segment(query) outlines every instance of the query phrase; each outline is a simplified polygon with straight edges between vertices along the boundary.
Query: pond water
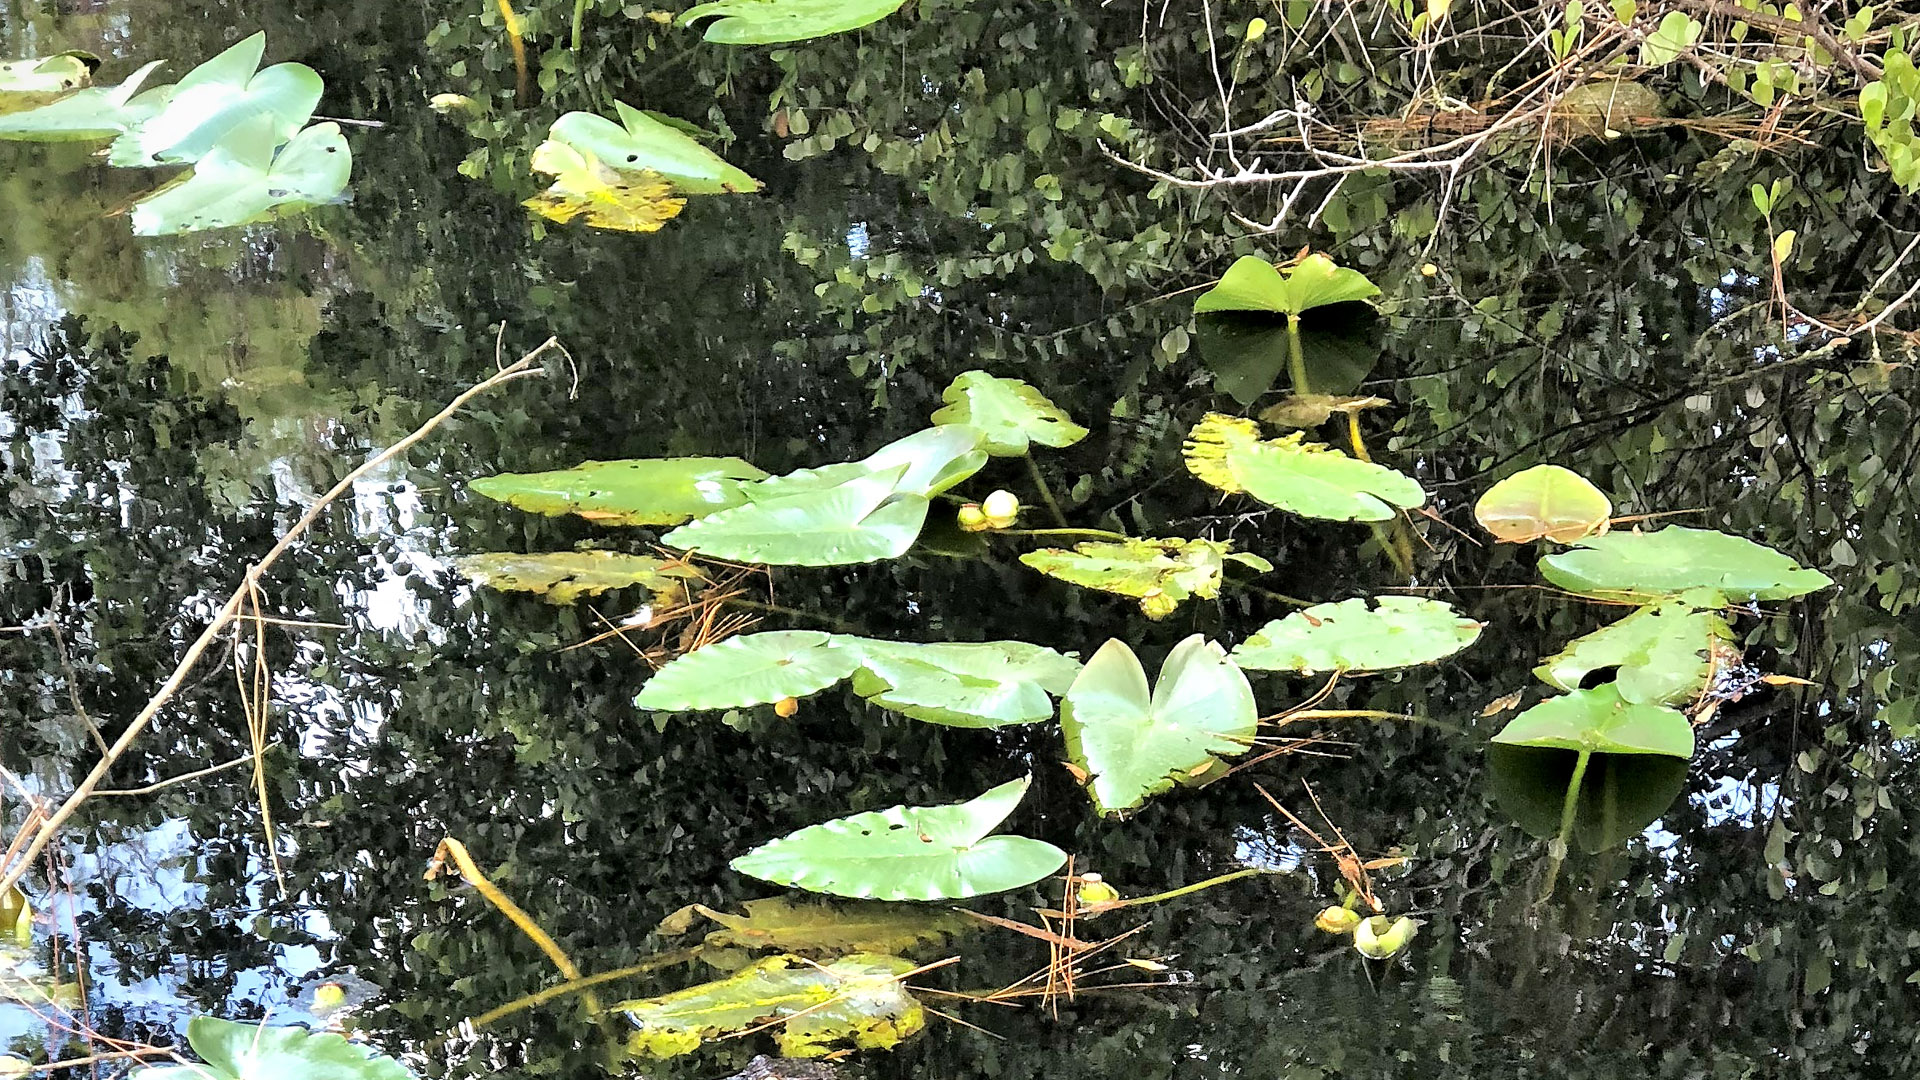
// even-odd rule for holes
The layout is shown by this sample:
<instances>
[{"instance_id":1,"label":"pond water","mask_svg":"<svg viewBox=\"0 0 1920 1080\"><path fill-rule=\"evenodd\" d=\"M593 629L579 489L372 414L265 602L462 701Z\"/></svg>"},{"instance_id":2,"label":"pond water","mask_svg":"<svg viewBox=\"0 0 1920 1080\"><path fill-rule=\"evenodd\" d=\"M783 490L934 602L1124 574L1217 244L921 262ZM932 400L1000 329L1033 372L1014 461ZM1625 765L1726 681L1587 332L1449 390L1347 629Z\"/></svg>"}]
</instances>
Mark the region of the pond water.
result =
<instances>
[{"instance_id":1,"label":"pond water","mask_svg":"<svg viewBox=\"0 0 1920 1080\"><path fill-rule=\"evenodd\" d=\"M87 144L1 143L0 627L0 700L9 832L24 818L18 789L63 797L98 757L81 710L112 739L161 683L251 562L337 479L506 361L554 336L571 361L491 393L336 505L264 581L273 697L265 780L279 874L248 769L91 802L31 878L38 965L85 974L84 1023L106 1037L171 1044L190 1015L311 1023L311 987L342 978L362 997L348 1024L424 1077L599 1075L609 1038L570 998L443 1040L462 1020L555 983L550 961L470 889L423 877L441 837L454 837L591 973L685 944L654 927L683 904L728 908L780 891L726 865L766 839L857 810L956 802L1031 772L1035 786L1011 823L1136 897L1252 866L1282 869L1081 926L1136 933L1115 953L1165 964L1086 978L1132 985L1020 1009L945 999L925 1036L843 1062L846 1077L1912 1076L1920 938L1914 817L1914 402L1901 344L1825 346L1773 315L1743 178L1708 135L1669 131L1563 154L1552 201L1530 189L1525 157L1488 166L1435 232L1436 190L1420 180L1354 182L1322 223L1250 238L1204 199L1159 189L1099 154L1101 110L1163 127L1212 86L1178 49L1157 84L1129 76L1140 15L1040 5L927 6L873 30L791 49L718 51L633 9L592 5L582 58L534 57L535 105L518 117L497 15L477 5L187 4L108 0L0 11L5 56L88 48L115 78L154 57L183 69L254 31L327 79L320 114L355 119L352 201L271 225L138 239L119 215L158 175L98 167ZM1074 588L1021 566L1022 541L751 579L758 629L815 628L916 641L1027 640L1086 657L1111 637L1130 642L1151 669L1189 633L1234 643L1305 601L1409 591L1445 599L1486 626L1477 645L1443 663L1339 682L1321 707L1397 714L1320 724L1324 741L1116 819L1097 817L1067 769L1057 725L966 731L875 710L844 687L804 701L796 715L650 714L631 703L652 669L618 639L570 649L640 605L633 591L566 606L470 587L450 567L462 552L563 550L586 541L647 553L660 534L526 514L467 492L474 477L618 458L736 454L771 472L852 459L925 426L950 379L972 368L1028 380L1092 432L1031 459L1074 526L1234 541L1276 569L1154 622L1129 599ZM1759 689L1704 722L1682 794L1641 837L1597 856L1574 852L1543 903L1550 858L1494 801L1484 760L1497 698L1540 688L1533 667L1616 612L1537 587L1534 547L1485 543L1470 508L1495 478L1545 460L1581 471L1626 515L1658 514L1762 542L1834 577L1834 588L1735 619L1750 665L1812 683ZM1241 253L1283 258L1311 242L1383 286L1365 391L1393 403L1362 418L1376 456L1422 481L1442 522L1412 517L1406 574L1366 526L1296 519L1193 481L1181 438L1207 411L1242 411L1213 384L1191 301ZM621 98L734 134L722 152L767 184L760 195L697 198L660 232L638 235L534 224L526 156L554 116ZM1807 155L1764 165L1845 197L1808 210L1801 241L1833 252L1788 274L1787 286L1847 308L1920 224L1910 204L1861 195L1859 163ZM227 651L217 650L109 777L122 792L247 755L248 724ZM1424 922L1408 953L1377 963L1313 927L1340 870L1253 787L1370 857L1405 856L1373 878L1383 902ZM1045 943L998 930L962 939L932 987L1005 987L1047 963ZM85 1054L74 1020L45 1005L0 1008L0 1051ZM769 1047L761 1035L615 1071L718 1078ZM965 489L1040 498L1025 461L996 458ZM1255 675L1263 713L1307 700L1324 680ZM707 976L682 967L604 987L614 998L659 993ZM441 91L484 98L487 117L438 116L425 103ZM1027 922L1042 894L1020 889L973 906ZM557 3L529 15L550 43L567 14Z\"/></svg>"}]
</instances>

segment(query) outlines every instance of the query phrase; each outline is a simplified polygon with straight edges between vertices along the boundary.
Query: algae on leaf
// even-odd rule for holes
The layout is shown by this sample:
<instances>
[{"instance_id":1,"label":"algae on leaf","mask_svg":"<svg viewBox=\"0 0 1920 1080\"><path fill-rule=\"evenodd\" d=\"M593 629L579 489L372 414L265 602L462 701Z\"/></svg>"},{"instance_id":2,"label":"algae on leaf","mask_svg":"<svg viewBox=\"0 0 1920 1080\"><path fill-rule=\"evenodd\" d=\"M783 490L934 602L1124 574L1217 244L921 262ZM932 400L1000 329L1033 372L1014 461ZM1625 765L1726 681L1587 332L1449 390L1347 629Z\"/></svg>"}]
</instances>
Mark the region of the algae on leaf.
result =
<instances>
[{"instance_id":1,"label":"algae on leaf","mask_svg":"<svg viewBox=\"0 0 1920 1080\"><path fill-rule=\"evenodd\" d=\"M479 584L499 590L537 593L553 604L570 604L584 595L596 595L612 589L641 585L655 593L682 587L683 581L702 577L698 571L682 561L596 550L582 550L539 554L489 553L461 556L454 561L459 572Z\"/></svg>"},{"instance_id":2,"label":"algae on leaf","mask_svg":"<svg viewBox=\"0 0 1920 1080\"><path fill-rule=\"evenodd\" d=\"M590 461L566 470L524 474L499 474L474 480L468 484L469 490L526 511L556 516L570 513L603 525L672 525L744 503L743 483L764 478L767 474L738 457L686 457L682 458Z\"/></svg>"},{"instance_id":3,"label":"algae on leaf","mask_svg":"<svg viewBox=\"0 0 1920 1080\"><path fill-rule=\"evenodd\" d=\"M917 904L876 901L830 901L773 897L744 901L742 914L719 911L697 903L687 908L722 926L706 935L703 942L708 948L780 949L787 952L823 956L838 956L850 953L905 954L978 929L982 924L960 912Z\"/></svg>"},{"instance_id":4,"label":"algae on leaf","mask_svg":"<svg viewBox=\"0 0 1920 1080\"><path fill-rule=\"evenodd\" d=\"M1023 887L1054 873L1066 861L1066 854L1051 844L1017 835L988 835L1017 808L1031 781L1025 778L999 786L966 803L931 807L900 806L858 814L810 826L763 845L732 861L733 870L776 883L815 892L866 899L897 900L957 899Z\"/></svg>"},{"instance_id":5,"label":"algae on leaf","mask_svg":"<svg viewBox=\"0 0 1920 1080\"><path fill-rule=\"evenodd\" d=\"M1233 659L1241 668L1292 671L1304 674L1371 672L1434 662L1468 647L1480 636L1482 624L1465 617L1444 602L1431 599L1389 595L1370 601L1360 598L1312 606L1269 623L1234 649Z\"/></svg>"},{"instance_id":6,"label":"algae on leaf","mask_svg":"<svg viewBox=\"0 0 1920 1080\"><path fill-rule=\"evenodd\" d=\"M1258 715L1252 691L1245 676L1219 646L1196 634L1176 645L1163 664L1158 684L1149 690L1145 672L1132 650L1121 640L1109 640L1087 664L1063 699L1061 721L1071 759L1086 775L1086 785L1100 813L1111 814L1137 807L1151 796L1192 781L1221 765L1217 757L1237 755L1251 747Z\"/></svg>"},{"instance_id":7,"label":"algae on leaf","mask_svg":"<svg viewBox=\"0 0 1920 1080\"><path fill-rule=\"evenodd\" d=\"M1740 537L1710 530L1671 526L1650 533L1618 532L1585 538L1575 548L1541 559L1540 572L1550 582L1576 594L1603 599L1653 601L1695 589L1715 589L1732 601L1792 599L1830 586L1833 580L1819 571L1804 568L1784 554Z\"/></svg>"},{"instance_id":8,"label":"algae on leaf","mask_svg":"<svg viewBox=\"0 0 1920 1080\"><path fill-rule=\"evenodd\" d=\"M695 649L669 662L651 677L634 701L638 707L656 710L709 710L751 706L807 696L828 688L852 674L862 661L859 650L842 647L833 635L821 631L789 630L740 635Z\"/></svg>"},{"instance_id":9,"label":"algae on leaf","mask_svg":"<svg viewBox=\"0 0 1920 1080\"><path fill-rule=\"evenodd\" d=\"M677 20L679 26L689 26L705 18L714 18L703 35L708 42L738 45L758 45L797 42L865 27L899 10L906 0L713 0L688 9Z\"/></svg>"},{"instance_id":10,"label":"algae on leaf","mask_svg":"<svg viewBox=\"0 0 1920 1080\"><path fill-rule=\"evenodd\" d=\"M1087 429L1073 422L1068 414L1023 380L995 377L982 370L963 372L942 392L945 405L930 416L935 425L969 424L986 433L981 446L993 456L1022 456L1029 452L1031 442L1055 448L1070 446L1087 436Z\"/></svg>"},{"instance_id":11,"label":"algae on leaf","mask_svg":"<svg viewBox=\"0 0 1920 1080\"><path fill-rule=\"evenodd\" d=\"M1218 595L1226 561L1238 562L1261 572L1271 572L1272 564L1255 554L1231 552L1230 543L1200 539L1158 538L1152 539L1130 538L1120 542L1084 542L1071 549L1041 549L1021 555L1022 563L1046 575L1081 586L1140 599L1143 612L1153 618L1163 618L1188 598L1211 599Z\"/></svg>"},{"instance_id":12,"label":"algae on leaf","mask_svg":"<svg viewBox=\"0 0 1920 1080\"><path fill-rule=\"evenodd\" d=\"M775 1040L782 1054L791 1057L818 1057L840 1046L889 1049L925 1027L925 1009L904 987L900 978L916 968L910 961L887 955L854 954L821 966L797 956L770 956L729 977L660 996L617 1003L612 1007L627 1014L637 1028L627 1044L632 1052L663 1058L689 1053L706 1041L773 1023Z\"/></svg>"},{"instance_id":13,"label":"algae on leaf","mask_svg":"<svg viewBox=\"0 0 1920 1080\"><path fill-rule=\"evenodd\" d=\"M1243 493L1303 516L1338 521L1390 521L1401 510L1424 505L1426 494L1416 481L1388 467L1352 458L1333 448L1305 441L1302 432L1262 442L1255 421L1212 412L1191 430L1182 450L1190 472L1205 482L1228 493Z\"/></svg>"}]
</instances>

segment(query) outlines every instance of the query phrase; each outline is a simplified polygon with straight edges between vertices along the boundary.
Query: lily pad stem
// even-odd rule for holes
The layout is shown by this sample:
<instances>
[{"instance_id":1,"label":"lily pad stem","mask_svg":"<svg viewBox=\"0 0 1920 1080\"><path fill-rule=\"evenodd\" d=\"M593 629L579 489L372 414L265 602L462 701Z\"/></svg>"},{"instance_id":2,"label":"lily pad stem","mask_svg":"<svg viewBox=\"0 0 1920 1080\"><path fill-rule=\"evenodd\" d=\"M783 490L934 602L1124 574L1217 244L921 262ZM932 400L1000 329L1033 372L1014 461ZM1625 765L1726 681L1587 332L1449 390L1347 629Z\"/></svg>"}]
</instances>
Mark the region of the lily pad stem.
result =
<instances>
[{"instance_id":1,"label":"lily pad stem","mask_svg":"<svg viewBox=\"0 0 1920 1080\"><path fill-rule=\"evenodd\" d=\"M1068 522L1049 484L1034 458L1029 454L1026 459L1032 478L1046 506L1058 525L1064 528L1068 526Z\"/></svg>"},{"instance_id":2,"label":"lily pad stem","mask_svg":"<svg viewBox=\"0 0 1920 1080\"><path fill-rule=\"evenodd\" d=\"M1083 906L1082 912L1089 915L1129 907L1161 902L1198 892L1212 887L1253 876L1287 873L1284 869L1255 867L1238 870L1165 892L1094 905Z\"/></svg>"},{"instance_id":3,"label":"lily pad stem","mask_svg":"<svg viewBox=\"0 0 1920 1080\"><path fill-rule=\"evenodd\" d=\"M1559 871L1565 859L1576 818L1581 788L1592 754L1592 750L1580 750L1568 786L1562 809L1560 829L1551 848L1548 875L1540 897L1541 903L1552 896Z\"/></svg>"},{"instance_id":4,"label":"lily pad stem","mask_svg":"<svg viewBox=\"0 0 1920 1080\"><path fill-rule=\"evenodd\" d=\"M577 55L582 47L582 31L586 5L586 0L575 0L570 45L571 51Z\"/></svg>"},{"instance_id":5,"label":"lily pad stem","mask_svg":"<svg viewBox=\"0 0 1920 1080\"><path fill-rule=\"evenodd\" d=\"M1289 372L1295 394L1304 396L1312 392L1309 385L1302 342L1300 335L1298 314L1288 314L1287 319L1287 332Z\"/></svg>"},{"instance_id":6,"label":"lily pad stem","mask_svg":"<svg viewBox=\"0 0 1920 1080\"><path fill-rule=\"evenodd\" d=\"M996 530L1001 535L1045 537L1054 536L1078 536L1098 538L1122 542L1133 538L1124 534L1105 530L1086 528L1067 527L1065 528L1031 529L1012 529Z\"/></svg>"}]
</instances>

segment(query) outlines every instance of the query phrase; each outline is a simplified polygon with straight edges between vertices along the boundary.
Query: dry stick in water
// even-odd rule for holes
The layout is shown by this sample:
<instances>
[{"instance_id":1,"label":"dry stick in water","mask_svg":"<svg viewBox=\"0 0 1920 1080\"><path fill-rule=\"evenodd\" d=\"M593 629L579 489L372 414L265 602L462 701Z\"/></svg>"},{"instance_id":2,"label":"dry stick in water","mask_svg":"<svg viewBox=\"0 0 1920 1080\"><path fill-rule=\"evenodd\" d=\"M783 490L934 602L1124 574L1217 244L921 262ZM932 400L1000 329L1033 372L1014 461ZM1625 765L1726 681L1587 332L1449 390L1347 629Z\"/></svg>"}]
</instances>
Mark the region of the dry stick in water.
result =
<instances>
[{"instance_id":1,"label":"dry stick in water","mask_svg":"<svg viewBox=\"0 0 1920 1080\"><path fill-rule=\"evenodd\" d=\"M261 575L301 537L333 501L350 491L358 480L405 452L476 397L517 379L546 374L536 361L547 352L565 352L556 340L551 338L516 361L458 396L419 428L349 473L307 510L263 558L249 567L243 580L198 638L191 644L173 673L128 725L78 787L40 827L21 857L7 862L5 876L0 879L0 896L16 886L67 820L92 796L113 766L145 730L162 707L180 691L192 669L227 627L241 619L241 606L259 582Z\"/></svg>"}]
</instances>

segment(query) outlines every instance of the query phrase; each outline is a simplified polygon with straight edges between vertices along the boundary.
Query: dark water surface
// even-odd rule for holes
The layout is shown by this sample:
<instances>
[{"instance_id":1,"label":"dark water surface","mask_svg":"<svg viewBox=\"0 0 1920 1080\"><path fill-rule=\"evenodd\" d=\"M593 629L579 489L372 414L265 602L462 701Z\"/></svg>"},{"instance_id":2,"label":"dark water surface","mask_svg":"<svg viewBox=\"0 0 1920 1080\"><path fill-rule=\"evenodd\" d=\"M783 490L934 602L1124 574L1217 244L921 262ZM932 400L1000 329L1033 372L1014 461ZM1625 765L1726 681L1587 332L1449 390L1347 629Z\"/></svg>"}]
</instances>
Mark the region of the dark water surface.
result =
<instances>
[{"instance_id":1,"label":"dark water surface","mask_svg":"<svg viewBox=\"0 0 1920 1080\"><path fill-rule=\"evenodd\" d=\"M104 1034L167 1043L190 1014L302 1021L311 982L348 974L375 989L352 1023L423 1076L589 1076L602 1069L599 1030L564 1002L435 1047L459 1020L553 983L548 960L472 893L421 878L441 836L461 838L588 972L614 969L669 946L652 928L687 902L726 907L774 891L725 865L766 838L855 810L957 801L1032 770L1036 787L1011 826L1057 844L1134 896L1252 865L1298 867L1140 911L1128 955L1170 963L1169 986L1085 995L1050 1012L935 1002L986 1032L942 1022L895 1052L856 1055L846 1074L879 1077L1696 1077L1913 1075L1920 938L1914 797L1914 421L1910 375L1857 345L1812 356L1769 317L1724 318L1763 298L1741 177L1671 182L1721 149L1667 133L1573 156L1552 206L1525 192L1526 162L1496 168L1429 247L1417 222L1431 190L1354 189L1338 227L1235 238L1206 204L1150 192L1056 110L1112 108L1148 125L1158 98L1117 82L1113 58L1140 12L943 6L807 49L699 54L646 19L595 10L584 72L546 70L544 102L514 124L480 130L500 184L457 174L477 138L424 106L434 92L497 93L513 79L496 24L452 5L176 5L134 1L0 12L0 54L91 48L115 80L145 58L173 57L172 75L258 28L273 59L309 62L329 80L322 114L383 121L353 132L354 201L294 221L204 236L136 240L117 210L158 179L91 165L87 147L0 144L0 625L33 629L0 635L0 758L31 790L62 796L96 759L67 688L110 737L141 707L239 577L321 490L494 368L497 329L508 357L556 335L578 370L501 389L332 510L266 583L275 613L324 626L277 628L269 794L286 888L275 884L247 771L93 803L36 884L43 964L86 957L90 1022ZM924 726L832 690L791 718L651 717L630 704L649 669L617 642L563 652L600 629L588 610L468 588L449 568L462 551L558 551L586 539L644 552L655 535L524 515L463 491L472 477L619 457L736 453L773 472L856 457L923 426L952 376L975 367L1030 380L1094 431L1084 443L1036 458L1075 524L1230 540L1275 562L1262 588L1319 602L1408 586L1361 528L1245 511L1185 475L1179 437L1208 409L1226 409L1190 336L1191 296L1240 253L1287 254L1310 242L1367 271L1385 290L1379 361L1366 388L1395 402L1365 421L1378 454L1422 480L1447 522L1471 530L1471 501L1505 471L1549 459L1592 476L1625 514L1688 511L1681 521L1761 540L1833 575L1837 588L1740 622L1752 664L1814 681L1730 704L1702 733L1683 798L1640 840L1567 865L1552 903L1537 908L1547 853L1494 805L1483 768L1488 702L1527 687L1538 660L1614 614L1533 588L1532 549L1491 549L1420 519L1413 583L1488 624L1480 644L1447 664L1340 684L1331 705L1407 716L1326 728L1335 743L1100 821L1064 769L1056 725L977 732ZM916 553L870 567L778 571L766 628L822 627L915 640L1023 639L1086 655L1114 636L1149 662L1190 632L1234 642L1291 607L1243 589L1150 623L1133 604L1038 577L1003 540L983 559ZM522 209L526 153L552 116L621 98L734 131L727 156L768 183L762 196L704 199L652 236L537 228ZM1252 789L1252 779L1304 812L1306 783L1358 850L1410 857L1376 882L1388 904L1426 920L1409 954L1375 966L1311 926L1339 877ZM246 722L222 651L112 774L132 789L246 754ZM1794 283L1851 297L1913 233L1914 211L1859 197L1811 214L1860 245L1805 267ZM972 938L941 986L1000 987L1044 963L1042 944L1005 934ZM76 1051L41 1012L7 1008L0 1029L12 1053ZM645 1069L651 1076L722 1077L763 1046L750 1040ZM1844 156L1788 163L1840 192L1861 190ZM1018 460L994 462L967 490L1035 490ZM1305 698L1318 682L1256 676L1265 711ZM615 985L617 997L669 990L694 978L686 968ZM812 109L812 135L773 129L781 104ZM1020 892L979 906L1023 918L1040 896ZM908 160L943 130L961 148L940 160ZM859 130L820 142L847 101ZM638 599L595 601L616 619Z\"/></svg>"}]
</instances>

